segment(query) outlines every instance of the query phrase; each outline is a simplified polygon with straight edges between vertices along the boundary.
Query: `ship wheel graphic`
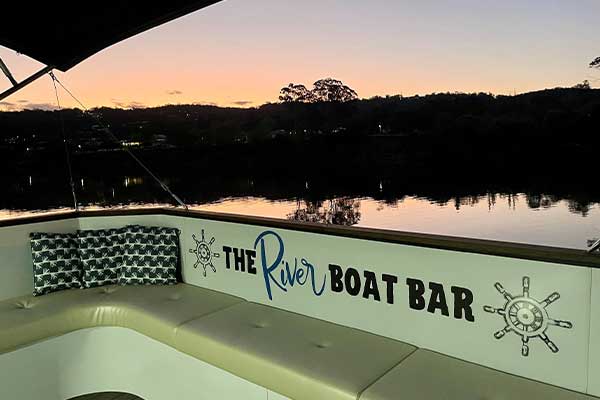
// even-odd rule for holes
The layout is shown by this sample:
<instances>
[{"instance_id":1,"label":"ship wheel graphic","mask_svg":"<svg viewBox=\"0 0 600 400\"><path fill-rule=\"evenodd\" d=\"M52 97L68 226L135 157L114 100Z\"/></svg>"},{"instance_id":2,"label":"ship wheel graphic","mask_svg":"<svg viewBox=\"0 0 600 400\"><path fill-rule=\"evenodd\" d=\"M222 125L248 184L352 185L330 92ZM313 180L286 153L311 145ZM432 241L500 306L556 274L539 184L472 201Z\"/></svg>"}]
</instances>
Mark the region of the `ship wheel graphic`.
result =
<instances>
[{"instance_id":1,"label":"ship wheel graphic","mask_svg":"<svg viewBox=\"0 0 600 400\"><path fill-rule=\"evenodd\" d=\"M189 252L195 254L197 258L197 260L194 265L194 268L197 268L200 264L203 268L203 275L206 276L207 274L206 268L210 266L214 273L216 269L213 263L213 258L218 258L221 256L217 253L212 253L212 246L215 241L213 236L208 243L205 239L205 232L202 228L201 235L201 240L198 240L194 234L191 236L196 243L196 249L190 249Z\"/></svg>"},{"instance_id":2,"label":"ship wheel graphic","mask_svg":"<svg viewBox=\"0 0 600 400\"><path fill-rule=\"evenodd\" d=\"M530 278L526 276L522 278L522 295L514 296L505 290L505 289L498 281L494 286L499 293L505 298L506 302L502 308L497 308L487 305L483 307L484 311L502 316L506 324L504 328L494 333L495 339L502 339L508 331L521 336L522 342L521 354L525 357L529 355L529 339L540 338L553 353L557 353L559 349L555 343L551 341L546 332L549 326L555 326L563 328L571 329L573 325L570 321L557 320L550 318L547 309L547 307L559 299L561 295L555 291L541 302L529 296Z\"/></svg>"}]
</instances>

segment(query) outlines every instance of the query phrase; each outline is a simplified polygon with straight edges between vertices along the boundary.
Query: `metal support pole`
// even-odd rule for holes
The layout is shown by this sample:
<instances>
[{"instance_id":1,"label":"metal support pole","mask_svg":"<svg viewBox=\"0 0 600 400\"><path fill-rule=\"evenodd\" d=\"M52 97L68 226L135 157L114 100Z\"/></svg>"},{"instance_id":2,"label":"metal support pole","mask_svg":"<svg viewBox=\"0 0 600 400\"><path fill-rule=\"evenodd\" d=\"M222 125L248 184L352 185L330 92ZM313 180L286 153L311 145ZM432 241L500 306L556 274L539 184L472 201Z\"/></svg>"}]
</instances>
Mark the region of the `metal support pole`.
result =
<instances>
[{"instance_id":1,"label":"metal support pole","mask_svg":"<svg viewBox=\"0 0 600 400\"><path fill-rule=\"evenodd\" d=\"M0 70L2 70L2 71L11 82L14 85L12 86L16 86L18 83L14 78L10 71L6 65L0 57Z\"/></svg>"},{"instance_id":2,"label":"metal support pole","mask_svg":"<svg viewBox=\"0 0 600 400\"><path fill-rule=\"evenodd\" d=\"M52 70L54 68L51 66L46 66L39 71L22 81L18 83L11 88L5 91L0 94L0 101L12 94L16 92L33 82Z\"/></svg>"}]
</instances>

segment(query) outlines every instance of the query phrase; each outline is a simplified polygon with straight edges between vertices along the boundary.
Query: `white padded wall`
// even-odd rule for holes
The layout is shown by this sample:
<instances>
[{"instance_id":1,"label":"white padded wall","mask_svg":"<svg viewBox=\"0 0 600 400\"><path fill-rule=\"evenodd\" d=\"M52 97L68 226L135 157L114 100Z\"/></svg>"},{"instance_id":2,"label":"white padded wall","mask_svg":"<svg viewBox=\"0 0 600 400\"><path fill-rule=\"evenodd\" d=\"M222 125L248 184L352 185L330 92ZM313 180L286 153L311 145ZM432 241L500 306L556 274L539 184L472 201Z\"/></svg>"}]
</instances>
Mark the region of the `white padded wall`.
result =
<instances>
[{"instance_id":1,"label":"white padded wall","mask_svg":"<svg viewBox=\"0 0 600 400\"><path fill-rule=\"evenodd\" d=\"M275 392L269 391L268 394L268 400L292 400L288 398Z\"/></svg>"},{"instance_id":2,"label":"white padded wall","mask_svg":"<svg viewBox=\"0 0 600 400\"><path fill-rule=\"evenodd\" d=\"M120 391L137 395L146 400L208 400L225 399L268 400L267 389L263 388L182 353L170 347L131 330L115 327L104 327L81 330L41 342L0 356L0 399L21 400L43 399L48 400L63 400L83 394L107 391Z\"/></svg>"}]
</instances>

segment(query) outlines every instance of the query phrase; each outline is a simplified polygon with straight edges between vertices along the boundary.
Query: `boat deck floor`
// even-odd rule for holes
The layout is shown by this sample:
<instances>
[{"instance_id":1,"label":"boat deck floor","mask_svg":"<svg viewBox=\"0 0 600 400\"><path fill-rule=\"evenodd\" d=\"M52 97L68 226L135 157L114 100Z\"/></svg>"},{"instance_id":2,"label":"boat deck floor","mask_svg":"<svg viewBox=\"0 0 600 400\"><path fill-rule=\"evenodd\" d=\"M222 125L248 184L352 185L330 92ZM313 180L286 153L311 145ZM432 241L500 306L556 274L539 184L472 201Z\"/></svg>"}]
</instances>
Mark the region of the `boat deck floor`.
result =
<instances>
[{"instance_id":1,"label":"boat deck floor","mask_svg":"<svg viewBox=\"0 0 600 400\"><path fill-rule=\"evenodd\" d=\"M104 392L102 393L95 393L76 397L68 400L143 400L143 399L134 395L125 393L115 392Z\"/></svg>"}]
</instances>

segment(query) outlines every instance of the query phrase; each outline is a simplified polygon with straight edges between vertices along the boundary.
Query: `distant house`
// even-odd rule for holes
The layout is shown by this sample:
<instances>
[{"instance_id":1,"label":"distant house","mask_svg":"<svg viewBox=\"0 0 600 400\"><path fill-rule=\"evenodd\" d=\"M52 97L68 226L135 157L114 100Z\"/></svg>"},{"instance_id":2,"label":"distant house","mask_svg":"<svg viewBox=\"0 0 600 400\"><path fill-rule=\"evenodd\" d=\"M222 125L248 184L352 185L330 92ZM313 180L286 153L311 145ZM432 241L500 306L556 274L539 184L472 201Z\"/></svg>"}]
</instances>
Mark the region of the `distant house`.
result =
<instances>
[{"instance_id":1,"label":"distant house","mask_svg":"<svg viewBox=\"0 0 600 400\"><path fill-rule=\"evenodd\" d=\"M271 139L281 138L282 137L286 137L290 135L291 133L283 129L279 129L277 130L271 131L270 135L271 137Z\"/></svg>"},{"instance_id":2,"label":"distant house","mask_svg":"<svg viewBox=\"0 0 600 400\"><path fill-rule=\"evenodd\" d=\"M152 137L152 141L155 143L159 144L163 144L167 143L168 139L167 135L163 134L154 134Z\"/></svg>"},{"instance_id":3,"label":"distant house","mask_svg":"<svg viewBox=\"0 0 600 400\"><path fill-rule=\"evenodd\" d=\"M121 141L121 145L124 147L138 147L142 145L142 143L138 141Z\"/></svg>"},{"instance_id":4,"label":"distant house","mask_svg":"<svg viewBox=\"0 0 600 400\"><path fill-rule=\"evenodd\" d=\"M240 135L233 138L233 142L237 144L247 144L248 142L248 136L246 135Z\"/></svg>"}]
</instances>

